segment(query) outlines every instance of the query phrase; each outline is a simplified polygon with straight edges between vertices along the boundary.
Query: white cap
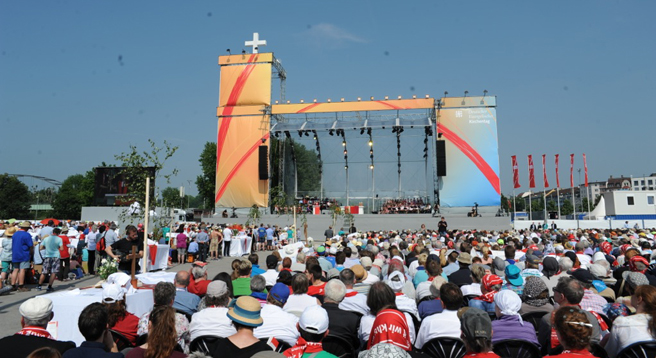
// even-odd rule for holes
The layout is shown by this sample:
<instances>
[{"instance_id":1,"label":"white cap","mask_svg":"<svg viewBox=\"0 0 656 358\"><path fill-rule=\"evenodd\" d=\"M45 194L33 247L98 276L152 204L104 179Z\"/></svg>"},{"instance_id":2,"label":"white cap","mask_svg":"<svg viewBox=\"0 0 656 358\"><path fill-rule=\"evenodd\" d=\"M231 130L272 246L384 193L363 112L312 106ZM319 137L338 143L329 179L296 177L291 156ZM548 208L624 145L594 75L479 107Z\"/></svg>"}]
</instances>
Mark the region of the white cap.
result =
<instances>
[{"instance_id":1,"label":"white cap","mask_svg":"<svg viewBox=\"0 0 656 358\"><path fill-rule=\"evenodd\" d=\"M328 328L329 324L329 319L326 310L321 307L317 305L306 307L301 316L299 320L299 324L300 328L309 333L317 334L321 334L325 332Z\"/></svg>"},{"instance_id":2,"label":"white cap","mask_svg":"<svg viewBox=\"0 0 656 358\"><path fill-rule=\"evenodd\" d=\"M331 255L335 255L337 253L337 249L336 245L332 245L334 246L331 246L329 251Z\"/></svg>"},{"instance_id":3,"label":"white cap","mask_svg":"<svg viewBox=\"0 0 656 358\"><path fill-rule=\"evenodd\" d=\"M121 287L116 284L103 284L102 298L104 303L113 303L117 301L123 300L124 296L124 291Z\"/></svg>"},{"instance_id":4,"label":"white cap","mask_svg":"<svg viewBox=\"0 0 656 358\"><path fill-rule=\"evenodd\" d=\"M394 271L393 273L389 275L388 279L386 282L389 287L393 289L392 290L396 292L400 292L405 284L406 281L403 273L399 271Z\"/></svg>"},{"instance_id":5,"label":"white cap","mask_svg":"<svg viewBox=\"0 0 656 358\"><path fill-rule=\"evenodd\" d=\"M44 297L38 296L29 299L20 305L19 310L21 316L29 320L34 321L43 319L49 317L52 312L53 308L53 304L51 300Z\"/></svg>"},{"instance_id":6,"label":"white cap","mask_svg":"<svg viewBox=\"0 0 656 358\"><path fill-rule=\"evenodd\" d=\"M421 301L422 299L426 297L431 296L430 287L432 283L433 282L427 281L423 281L425 282L422 282L417 286L416 291L417 301Z\"/></svg>"}]
</instances>

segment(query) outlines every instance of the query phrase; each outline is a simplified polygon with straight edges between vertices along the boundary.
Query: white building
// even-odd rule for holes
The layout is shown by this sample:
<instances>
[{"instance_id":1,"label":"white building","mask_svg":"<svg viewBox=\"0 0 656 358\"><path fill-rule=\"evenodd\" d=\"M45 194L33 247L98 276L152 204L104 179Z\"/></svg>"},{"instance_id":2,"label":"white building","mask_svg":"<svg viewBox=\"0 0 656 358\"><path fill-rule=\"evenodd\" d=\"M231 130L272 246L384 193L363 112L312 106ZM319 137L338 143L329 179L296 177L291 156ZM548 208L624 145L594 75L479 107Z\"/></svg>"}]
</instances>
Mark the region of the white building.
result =
<instances>
[{"instance_id":1,"label":"white building","mask_svg":"<svg viewBox=\"0 0 656 358\"><path fill-rule=\"evenodd\" d=\"M656 189L656 173L652 173L650 176L644 177L631 177L631 184L632 190L637 191L652 191Z\"/></svg>"},{"instance_id":2,"label":"white building","mask_svg":"<svg viewBox=\"0 0 656 358\"><path fill-rule=\"evenodd\" d=\"M623 190L605 192L603 196L604 197L606 212L606 216L641 216L648 215L652 216L656 215L656 207L655 203L656 191L645 191Z\"/></svg>"}]
</instances>

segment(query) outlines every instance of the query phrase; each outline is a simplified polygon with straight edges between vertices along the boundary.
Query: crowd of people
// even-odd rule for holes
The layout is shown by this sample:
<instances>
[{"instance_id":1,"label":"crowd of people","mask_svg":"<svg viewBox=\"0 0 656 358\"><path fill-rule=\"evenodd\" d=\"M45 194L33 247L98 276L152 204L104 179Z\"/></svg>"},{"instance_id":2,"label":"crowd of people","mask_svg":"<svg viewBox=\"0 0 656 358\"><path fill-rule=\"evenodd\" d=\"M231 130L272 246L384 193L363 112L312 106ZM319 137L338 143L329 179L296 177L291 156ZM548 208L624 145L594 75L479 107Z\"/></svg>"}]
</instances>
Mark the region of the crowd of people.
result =
<instances>
[{"instance_id":1,"label":"crowd of people","mask_svg":"<svg viewBox=\"0 0 656 358\"><path fill-rule=\"evenodd\" d=\"M178 271L173 282L161 282L154 287L154 310L140 318L126 312L124 291L111 285L103 289L103 303L89 305L77 323L86 340L80 347L52 340L44 329L52 317L52 303L40 296L22 303L23 330L0 341L0 349L18 344L32 349L12 356L24 357L35 348L47 347L68 357L89 356L90 349L133 357L261 357L281 354L289 358L330 357L409 357L432 356L441 342L448 341L468 357L508 357L517 343L537 356L565 357L619 356L624 349L656 340L656 255L654 251L656 230L558 230L544 229L509 231L448 230L444 222L439 229L338 233L319 245L312 242L286 245L266 256L262 266L258 253L232 260L232 272L222 272L209 279L204 262L196 262L189 271ZM125 338L125 345L118 348L106 330Z\"/></svg>"},{"instance_id":2,"label":"crowd of people","mask_svg":"<svg viewBox=\"0 0 656 358\"><path fill-rule=\"evenodd\" d=\"M379 214L411 214L428 213L432 213L433 209L430 203L424 203L423 199L419 198L414 198L412 199L391 199L384 202L380 207Z\"/></svg>"}]
</instances>

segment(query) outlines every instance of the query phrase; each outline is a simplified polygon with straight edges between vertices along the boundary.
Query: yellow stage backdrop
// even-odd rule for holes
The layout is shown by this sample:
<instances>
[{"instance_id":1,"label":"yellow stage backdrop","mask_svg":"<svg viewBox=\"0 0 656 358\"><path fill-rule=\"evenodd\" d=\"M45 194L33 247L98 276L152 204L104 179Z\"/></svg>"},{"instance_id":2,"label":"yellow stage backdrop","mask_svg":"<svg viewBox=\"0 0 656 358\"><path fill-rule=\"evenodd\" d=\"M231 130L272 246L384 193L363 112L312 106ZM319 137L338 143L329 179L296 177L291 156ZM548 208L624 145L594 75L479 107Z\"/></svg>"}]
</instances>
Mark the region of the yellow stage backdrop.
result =
<instances>
[{"instance_id":1,"label":"yellow stage backdrop","mask_svg":"<svg viewBox=\"0 0 656 358\"><path fill-rule=\"evenodd\" d=\"M215 205L222 207L249 207L255 204L260 207L268 206L268 180L259 180L258 171L258 146L263 145L269 146L270 117L263 114L264 106L270 105L271 91L271 65L273 56L271 53L253 54L222 56L218 58L221 71L219 102L217 110L218 121L216 187Z\"/></svg>"}]
</instances>

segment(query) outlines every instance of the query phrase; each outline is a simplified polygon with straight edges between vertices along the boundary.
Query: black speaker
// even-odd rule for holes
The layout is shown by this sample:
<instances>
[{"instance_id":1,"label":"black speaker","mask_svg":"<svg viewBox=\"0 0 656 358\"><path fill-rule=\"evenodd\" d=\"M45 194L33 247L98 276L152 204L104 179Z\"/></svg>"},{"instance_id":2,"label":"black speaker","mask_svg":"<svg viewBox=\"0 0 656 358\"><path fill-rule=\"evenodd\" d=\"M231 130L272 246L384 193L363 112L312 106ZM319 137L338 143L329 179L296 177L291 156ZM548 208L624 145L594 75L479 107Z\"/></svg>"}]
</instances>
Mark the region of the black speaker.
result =
<instances>
[{"instance_id":1,"label":"black speaker","mask_svg":"<svg viewBox=\"0 0 656 358\"><path fill-rule=\"evenodd\" d=\"M268 146L264 145L260 145L262 146L259 146L259 163L258 167L259 175L259 180L265 180L269 179L268 172Z\"/></svg>"},{"instance_id":2,"label":"black speaker","mask_svg":"<svg viewBox=\"0 0 656 358\"><path fill-rule=\"evenodd\" d=\"M446 159L445 140L436 140L436 152L437 164L436 162L437 174L439 176L447 176L446 163Z\"/></svg>"}]
</instances>

